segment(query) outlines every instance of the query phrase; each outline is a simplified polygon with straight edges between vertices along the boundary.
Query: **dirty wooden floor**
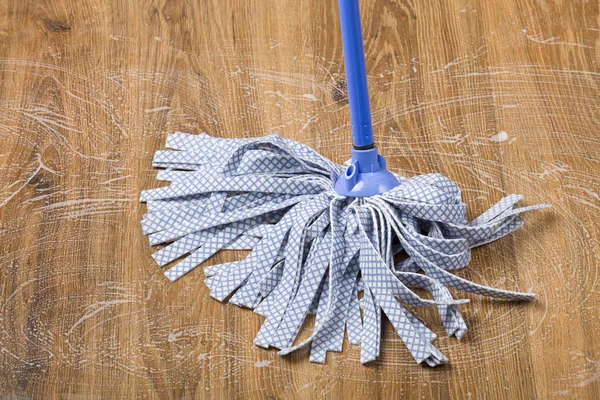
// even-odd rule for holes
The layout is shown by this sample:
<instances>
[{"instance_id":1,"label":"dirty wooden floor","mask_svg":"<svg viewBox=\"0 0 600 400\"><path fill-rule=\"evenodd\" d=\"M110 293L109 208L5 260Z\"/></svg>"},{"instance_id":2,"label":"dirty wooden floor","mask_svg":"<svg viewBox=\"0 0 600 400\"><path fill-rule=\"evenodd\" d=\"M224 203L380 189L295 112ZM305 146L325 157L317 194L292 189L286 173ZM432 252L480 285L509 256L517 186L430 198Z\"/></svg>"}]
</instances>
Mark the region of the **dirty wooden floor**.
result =
<instances>
[{"instance_id":1,"label":"dirty wooden floor","mask_svg":"<svg viewBox=\"0 0 600 400\"><path fill-rule=\"evenodd\" d=\"M381 360L361 367L358 347L329 355L326 365L310 364L305 352L285 358L251 345L263 319L250 311L218 303L208 297L201 267L171 285L154 262L139 223L145 208L136 201L142 189L156 186L150 160L170 131L205 132L222 137L256 136L273 132L306 143L340 164L349 157L349 114L344 92L343 61L335 0L17 1L0 3L0 397L65 399L110 398L347 398L508 398L513 399L592 398L600 392L600 222L599 5L596 1L468 0L361 0L376 139L392 168L408 176L437 170L461 185L472 218L507 193L523 193L527 204L550 202L554 210L525 215L526 227L507 238L475 250L471 266L457 273L473 280L505 288L536 291L539 300L529 304L510 304L468 295L472 302L461 307L471 331L461 341L445 338L435 312L424 309L418 315L441 336L436 343L452 362L435 370L417 365L386 322ZM220 254L210 263L226 261L241 254Z\"/></svg>"}]
</instances>

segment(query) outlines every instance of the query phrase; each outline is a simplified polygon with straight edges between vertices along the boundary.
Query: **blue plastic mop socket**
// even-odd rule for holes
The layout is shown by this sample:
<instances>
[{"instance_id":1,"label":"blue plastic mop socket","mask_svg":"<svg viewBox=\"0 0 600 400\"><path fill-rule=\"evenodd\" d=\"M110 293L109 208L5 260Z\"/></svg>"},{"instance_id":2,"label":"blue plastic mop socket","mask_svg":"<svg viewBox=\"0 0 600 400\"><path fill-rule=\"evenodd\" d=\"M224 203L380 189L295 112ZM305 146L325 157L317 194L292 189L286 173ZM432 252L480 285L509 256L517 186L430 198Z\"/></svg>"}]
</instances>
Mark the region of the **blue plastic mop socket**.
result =
<instances>
[{"instance_id":1,"label":"blue plastic mop socket","mask_svg":"<svg viewBox=\"0 0 600 400\"><path fill-rule=\"evenodd\" d=\"M391 172L386 169L386 161L378 152L376 146L366 150L358 150L352 147L352 162L345 171L338 179L335 184L335 189L338 194L351 197L362 197L371 196L383 193L399 185L397 178Z\"/></svg>"}]
</instances>

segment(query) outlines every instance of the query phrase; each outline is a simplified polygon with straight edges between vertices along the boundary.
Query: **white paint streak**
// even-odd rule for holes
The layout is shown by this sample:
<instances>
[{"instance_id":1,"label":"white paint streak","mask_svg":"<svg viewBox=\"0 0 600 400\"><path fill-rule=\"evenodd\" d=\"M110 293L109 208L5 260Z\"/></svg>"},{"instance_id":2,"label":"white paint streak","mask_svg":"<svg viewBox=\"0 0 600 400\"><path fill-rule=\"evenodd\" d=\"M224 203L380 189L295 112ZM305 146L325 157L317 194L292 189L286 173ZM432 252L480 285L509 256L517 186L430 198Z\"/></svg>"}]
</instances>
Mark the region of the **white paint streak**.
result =
<instances>
[{"instance_id":1,"label":"white paint streak","mask_svg":"<svg viewBox=\"0 0 600 400\"><path fill-rule=\"evenodd\" d=\"M578 43L572 43L560 41L559 37L542 38L541 35L532 35L528 33L528 27L521 29L526 38L532 41L540 44L549 45L565 45L569 46L580 47L590 49L594 49L594 47Z\"/></svg>"},{"instance_id":2,"label":"white paint streak","mask_svg":"<svg viewBox=\"0 0 600 400\"><path fill-rule=\"evenodd\" d=\"M88 319L105 310L111 306L122 304L133 303L140 303L136 300L112 300L108 301L98 302L93 304L87 307L87 312L78 320L73 324L67 333L67 336L71 334L76 327L80 325Z\"/></svg>"},{"instance_id":3,"label":"white paint streak","mask_svg":"<svg viewBox=\"0 0 600 400\"><path fill-rule=\"evenodd\" d=\"M171 108L167 106L162 106L160 107L148 109L145 109L144 112L148 114L153 113L154 113L162 111L170 110Z\"/></svg>"},{"instance_id":4,"label":"white paint streak","mask_svg":"<svg viewBox=\"0 0 600 400\"><path fill-rule=\"evenodd\" d=\"M273 361L271 360L260 360L262 361L258 361L255 363L255 367L260 368L269 366Z\"/></svg>"}]
</instances>

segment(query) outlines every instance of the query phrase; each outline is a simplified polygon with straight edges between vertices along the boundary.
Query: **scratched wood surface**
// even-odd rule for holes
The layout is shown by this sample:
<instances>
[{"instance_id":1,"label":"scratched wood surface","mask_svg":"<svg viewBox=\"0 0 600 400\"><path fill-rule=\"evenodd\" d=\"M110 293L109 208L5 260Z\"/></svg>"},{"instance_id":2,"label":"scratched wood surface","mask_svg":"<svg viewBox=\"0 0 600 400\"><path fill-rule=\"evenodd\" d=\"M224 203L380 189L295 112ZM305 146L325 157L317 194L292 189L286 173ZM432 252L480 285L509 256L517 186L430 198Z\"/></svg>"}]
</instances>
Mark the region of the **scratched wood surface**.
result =
<instances>
[{"instance_id":1,"label":"scratched wood surface","mask_svg":"<svg viewBox=\"0 0 600 400\"><path fill-rule=\"evenodd\" d=\"M416 398L526 398L597 398L600 390L600 310L599 286L600 228L599 5L596 1L470 0L362 0L362 9L375 135L391 168L407 176L438 170L461 185L471 218L508 193L523 193L527 204L550 202L554 210L527 215L525 229L474 252L472 265L457 274L493 286L537 292L537 302L515 305L466 295L473 301L461 307L471 331L461 341L446 338L434 310L418 309L418 315L441 336L435 344L452 360L449 365L433 369L417 365L386 321L380 361L361 367L358 348L346 345L344 352L329 355L326 365L309 364L306 352L284 358L251 345L263 319L248 310L210 300L201 267L171 285L151 258L152 251L138 224L146 208L136 201L142 189L157 186L150 163L155 150L163 148L166 135L175 130L226 137L251 137L273 132L303 142L339 163L348 159L349 121L336 2L332 0L32 1L2 1L0 7L0 398L86 399L91 398ZM219 254L206 265L242 256L232 252Z\"/></svg>"}]
</instances>

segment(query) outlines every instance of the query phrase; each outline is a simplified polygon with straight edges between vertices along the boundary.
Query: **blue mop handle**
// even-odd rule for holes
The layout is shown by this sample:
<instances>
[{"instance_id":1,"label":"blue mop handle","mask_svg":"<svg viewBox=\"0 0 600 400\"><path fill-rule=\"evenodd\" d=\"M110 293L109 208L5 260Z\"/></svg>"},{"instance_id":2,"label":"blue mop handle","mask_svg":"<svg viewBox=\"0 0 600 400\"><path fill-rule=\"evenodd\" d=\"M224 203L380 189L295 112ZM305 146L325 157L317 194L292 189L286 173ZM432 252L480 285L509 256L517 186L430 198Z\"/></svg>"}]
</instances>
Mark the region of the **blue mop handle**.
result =
<instances>
[{"instance_id":1,"label":"blue mop handle","mask_svg":"<svg viewBox=\"0 0 600 400\"><path fill-rule=\"evenodd\" d=\"M351 119L353 142L355 148L360 149L371 148L374 144L367 81L359 5L358 0L338 0L344 54Z\"/></svg>"}]
</instances>

